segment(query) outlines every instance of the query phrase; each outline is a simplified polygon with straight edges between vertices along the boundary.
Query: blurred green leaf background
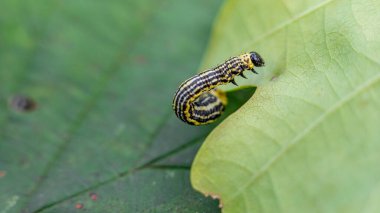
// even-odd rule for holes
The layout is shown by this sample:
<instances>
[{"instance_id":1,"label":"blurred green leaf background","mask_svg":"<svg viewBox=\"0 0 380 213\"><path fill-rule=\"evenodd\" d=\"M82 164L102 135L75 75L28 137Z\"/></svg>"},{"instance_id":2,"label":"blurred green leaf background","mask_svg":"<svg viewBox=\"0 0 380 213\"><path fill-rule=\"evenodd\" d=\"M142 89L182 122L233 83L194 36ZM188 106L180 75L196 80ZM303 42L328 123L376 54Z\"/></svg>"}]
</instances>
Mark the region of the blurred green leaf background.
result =
<instances>
[{"instance_id":1,"label":"blurred green leaf background","mask_svg":"<svg viewBox=\"0 0 380 213\"><path fill-rule=\"evenodd\" d=\"M191 188L189 181L189 168L195 153L203 139L214 126L200 128L190 127L177 119L171 109L172 97L179 84L197 71L208 40L212 23L222 2L221 0L197 0L191 1L179 0L112 0L108 1L70 0L1 0L0 6L0 212L123 212L220 212L216 201L205 197ZM37 108L30 112L18 112L8 105L9 99L16 95L23 95L36 101ZM246 97L243 93L236 97L238 102Z\"/></svg>"}]
</instances>

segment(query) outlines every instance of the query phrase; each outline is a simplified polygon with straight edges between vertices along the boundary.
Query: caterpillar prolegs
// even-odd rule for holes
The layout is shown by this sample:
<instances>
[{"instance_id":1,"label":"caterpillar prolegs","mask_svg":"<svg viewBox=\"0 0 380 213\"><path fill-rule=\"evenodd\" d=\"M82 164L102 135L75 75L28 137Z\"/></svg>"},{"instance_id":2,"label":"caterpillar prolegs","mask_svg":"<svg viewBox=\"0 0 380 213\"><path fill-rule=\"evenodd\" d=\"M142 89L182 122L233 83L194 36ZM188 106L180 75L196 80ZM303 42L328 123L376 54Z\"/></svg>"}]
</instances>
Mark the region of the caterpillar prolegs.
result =
<instances>
[{"instance_id":1,"label":"caterpillar prolegs","mask_svg":"<svg viewBox=\"0 0 380 213\"><path fill-rule=\"evenodd\" d=\"M211 69L209 69L190 78L181 84L175 94L172 107L175 112L176 116L186 123L193 125L202 125L210 123L216 120L223 112L227 103L227 99L224 92L216 89L216 87L223 84L232 83L237 85L234 79L238 74L246 79L242 71L249 70L257 74L253 67L260 67L264 66L264 61L258 53L254 52L250 52L228 59L223 63Z\"/></svg>"}]
</instances>

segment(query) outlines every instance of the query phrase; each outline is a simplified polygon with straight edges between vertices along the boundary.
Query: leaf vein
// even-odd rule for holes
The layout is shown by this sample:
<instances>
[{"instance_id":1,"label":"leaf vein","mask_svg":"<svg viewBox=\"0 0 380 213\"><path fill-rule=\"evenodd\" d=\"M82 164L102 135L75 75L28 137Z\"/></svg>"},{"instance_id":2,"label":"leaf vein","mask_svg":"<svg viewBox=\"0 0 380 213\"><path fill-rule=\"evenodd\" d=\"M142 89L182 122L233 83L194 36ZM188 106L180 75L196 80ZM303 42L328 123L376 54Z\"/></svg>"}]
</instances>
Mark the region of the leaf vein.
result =
<instances>
[{"instance_id":1,"label":"leaf vein","mask_svg":"<svg viewBox=\"0 0 380 213\"><path fill-rule=\"evenodd\" d=\"M319 4L318 4L314 7L312 7L308 9L296 16L282 23L281 23L262 35L250 42L245 45L242 46L246 47L243 49L246 49L261 41L272 35L273 35L295 22L301 19L306 16L311 14L321 8L325 8L324 7L337 0L327 0L323 2Z\"/></svg>"}]
</instances>

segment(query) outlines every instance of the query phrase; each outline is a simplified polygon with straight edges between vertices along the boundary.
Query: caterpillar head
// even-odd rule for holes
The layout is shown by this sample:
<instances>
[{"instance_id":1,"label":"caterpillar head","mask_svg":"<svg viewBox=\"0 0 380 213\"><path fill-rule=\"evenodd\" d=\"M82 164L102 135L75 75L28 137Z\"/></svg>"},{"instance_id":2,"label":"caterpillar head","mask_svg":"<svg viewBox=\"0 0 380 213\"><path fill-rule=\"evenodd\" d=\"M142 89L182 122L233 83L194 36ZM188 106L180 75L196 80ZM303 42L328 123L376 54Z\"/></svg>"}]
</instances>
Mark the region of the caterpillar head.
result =
<instances>
[{"instance_id":1,"label":"caterpillar head","mask_svg":"<svg viewBox=\"0 0 380 213\"><path fill-rule=\"evenodd\" d=\"M250 58L253 64L257 67L261 67L265 65L265 63L261 56L256 52L250 52Z\"/></svg>"}]
</instances>

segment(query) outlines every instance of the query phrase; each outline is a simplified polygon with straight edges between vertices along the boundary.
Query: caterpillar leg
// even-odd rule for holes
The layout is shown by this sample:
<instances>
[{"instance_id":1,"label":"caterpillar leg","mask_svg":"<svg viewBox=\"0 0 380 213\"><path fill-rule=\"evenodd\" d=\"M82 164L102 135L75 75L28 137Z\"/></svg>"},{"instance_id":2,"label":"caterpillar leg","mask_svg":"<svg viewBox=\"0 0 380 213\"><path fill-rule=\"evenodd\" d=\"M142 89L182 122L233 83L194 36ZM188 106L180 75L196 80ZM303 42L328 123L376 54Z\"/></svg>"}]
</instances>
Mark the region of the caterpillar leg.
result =
<instances>
[{"instance_id":1,"label":"caterpillar leg","mask_svg":"<svg viewBox=\"0 0 380 213\"><path fill-rule=\"evenodd\" d=\"M253 69L251 69L252 72L256 74L258 74L258 72L257 72Z\"/></svg>"}]
</instances>

